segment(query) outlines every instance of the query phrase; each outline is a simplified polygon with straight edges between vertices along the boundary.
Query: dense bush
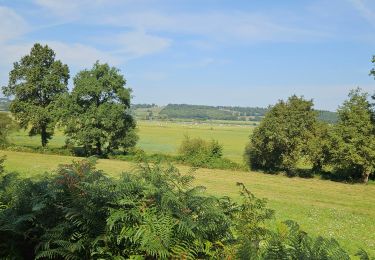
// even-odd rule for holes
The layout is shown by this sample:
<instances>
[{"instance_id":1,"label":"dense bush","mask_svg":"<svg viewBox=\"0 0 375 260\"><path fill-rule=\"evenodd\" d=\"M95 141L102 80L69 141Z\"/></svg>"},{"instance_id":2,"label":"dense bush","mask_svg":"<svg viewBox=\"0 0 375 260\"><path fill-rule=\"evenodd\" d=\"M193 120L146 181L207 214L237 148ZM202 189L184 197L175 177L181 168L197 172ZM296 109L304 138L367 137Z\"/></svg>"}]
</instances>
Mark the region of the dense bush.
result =
<instances>
[{"instance_id":1,"label":"dense bush","mask_svg":"<svg viewBox=\"0 0 375 260\"><path fill-rule=\"evenodd\" d=\"M124 174L119 180L112 179L95 169L93 161L85 160L73 164L60 166L55 175L41 180L21 179L15 174L0 174L0 257L10 259L167 259L282 259L348 259L348 255L336 241L321 238L313 239L300 229L296 223L290 222L281 223L276 232L267 228L267 223L273 216L273 211L267 208L265 200L258 199L240 183L242 202L237 203L228 198L219 198L207 195L202 187L192 187L193 176L183 175L173 166L141 164L138 171Z\"/></svg>"},{"instance_id":2,"label":"dense bush","mask_svg":"<svg viewBox=\"0 0 375 260\"><path fill-rule=\"evenodd\" d=\"M179 152L178 161L188 164L195 167L217 168L224 169L239 169L243 167L227 159L222 157L223 153L223 146L215 140L207 141L200 138L192 138L186 135L179 148Z\"/></svg>"},{"instance_id":3,"label":"dense bush","mask_svg":"<svg viewBox=\"0 0 375 260\"><path fill-rule=\"evenodd\" d=\"M334 126L333 133L331 137L331 162L338 174L344 177L346 176L355 179L359 179L366 183L375 170L375 133L374 114L371 109L371 105L368 100L369 95L358 88L350 92L349 97L338 110L338 123Z\"/></svg>"},{"instance_id":4,"label":"dense bush","mask_svg":"<svg viewBox=\"0 0 375 260\"><path fill-rule=\"evenodd\" d=\"M250 142L246 148L245 153L245 158L252 169L259 169L273 171L284 170L290 173L296 170L298 162L307 154L306 147L309 140L318 121L316 111L313 110L313 104L312 100L306 100L301 97L292 96L286 101L280 101L272 107L271 107L258 127L254 131L250 139Z\"/></svg>"}]
</instances>

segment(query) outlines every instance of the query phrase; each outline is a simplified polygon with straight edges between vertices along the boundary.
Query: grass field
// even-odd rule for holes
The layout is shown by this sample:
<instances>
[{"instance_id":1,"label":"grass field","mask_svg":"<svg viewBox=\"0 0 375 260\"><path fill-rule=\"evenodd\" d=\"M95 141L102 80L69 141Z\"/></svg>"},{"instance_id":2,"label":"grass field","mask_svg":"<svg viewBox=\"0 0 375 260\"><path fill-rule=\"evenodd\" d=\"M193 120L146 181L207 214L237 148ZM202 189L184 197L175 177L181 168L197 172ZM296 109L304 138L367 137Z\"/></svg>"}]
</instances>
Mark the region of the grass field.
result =
<instances>
[{"instance_id":1,"label":"grass field","mask_svg":"<svg viewBox=\"0 0 375 260\"><path fill-rule=\"evenodd\" d=\"M224 148L223 152L225 157L239 163L243 162L243 156L244 148L247 142L253 126L246 124L235 124L234 120L231 124L224 124L220 121L216 122L197 123L189 122L149 121L138 121L138 132L140 139L138 143L138 147L142 148L148 153L158 153L175 154L185 134L194 137L200 137L206 139L216 139L222 144ZM40 136L29 137L25 131L21 130L11 134L8 140L12 143L21 146L40 146ZM57 131L48 146L53 148L62 147L65 143L65 138L61 131Z\"/></svg>"},{"instance_id":2,"label":"grass field","mask_svg":"<svg viewBox=\"0 0 375 260\"><path fill-rule=\"evenodd\" d=\"M278 221L289 219L295 220L309 233L313 235L321 234L326 237L334 237L353 254L360 246L375 254L375 185L363 185L357 184L353 185L317 179L288 178L283 176L269 175L260 173L202 169L198 169L195 174L197 184L206 186L210 194L223 196L228 195L238 200L238 192L235 182L243 182L256 196L268 199L270 207L276 210L276 216ZM26 176L39 176L45 172L53 171L58 164L71 162L75 157L4 151L0 151L0 155L7 155L5 166L7 171L16 171ZM112 160L99 160L97 167L114 176L118 176L121 172L133 169L136 165L127 162ZM187 171L189 167L180 167L183 172ZM153 131L151 125L149 131Z\"/></svg>"}]
</instances>

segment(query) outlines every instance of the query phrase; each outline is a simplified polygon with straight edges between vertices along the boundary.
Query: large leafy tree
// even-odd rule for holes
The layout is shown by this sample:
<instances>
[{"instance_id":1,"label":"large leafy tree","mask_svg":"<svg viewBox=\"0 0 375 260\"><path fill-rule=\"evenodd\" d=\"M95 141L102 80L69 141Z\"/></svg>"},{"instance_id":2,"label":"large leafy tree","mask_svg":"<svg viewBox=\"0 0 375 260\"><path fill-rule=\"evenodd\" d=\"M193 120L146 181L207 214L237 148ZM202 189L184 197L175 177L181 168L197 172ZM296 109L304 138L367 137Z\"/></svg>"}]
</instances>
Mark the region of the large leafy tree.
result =
<instances>
[{"instance_id":1,"label":"large leafy tree","mask_svg":"<svg viewBox=\"0 0 375 260\"><path fill-rule=\"evenodd\" d=\"M298 162L302 158L307 154L306 148L307 143L313 132L317 123L317 114L313 109L313 104L312 100L306 100L302 97L298 97L293 95L286 101L280 101L275 105L271 107L258 127L254 131L251 137L245 153L246 158L249 162L251 168L255 169L274 170L284 170L291 172L295 170Z\"/></svg>"},{"instance_id":2,"label":"large leafy tree","mask_svg":"<svg viewBox=\"0 0 375 260\"><path fill-rule=\"evenodd\" d=\"M13 96L14 98L10 106L10 110L19 122L21 127L29 128L29 136L41 134L41 143L44 148L53 134L54 127L56 122L54 114L55 108L55 102L61 94L67 92L67 87L69 76L69 70L67 65L62 64L62 62L55 59L55 52L46 45L37 44L32 47L30 54L23 56L19 62L15 62L13 68L9 74L9 82L7 86L3 87L3 91L6 96Z\"/></svg>"},{"instance_id":3,"label":"large leafy tree","mask_svg":"<svg viewBox=\"0 0 375 260\"><path fill-rule=\"evenodd\" d=\"M375 129L373 121L373 115L371 110L371 106L368 100L369 96L368 93L363 92L358 88L349 92L349 97L338 110L338 114L339 118L338 122L335 126L334 133L332 137L332 161L335 167L339 172L348 174L350 177L357 178L361 178L363 182L367 182L370 175L375 171Z\"/></svg>"},{"instance_id":4,"label":"large leafy tree","mask_svg":"<svg viewBox=\"0 0 375 260\"><path fill-rule=\"evenodd\" d=\"M101 64L97 61L90 70L84 70L78 73L74 79L74 87L71 94L61 99L62 115L62 121L65 128L65 132L73 143L84 146L87 152L100 155L107 151L107 153L120 148L125 149L134 146L137 140L135 132L135 121L130 112L131 89L125 87L126 81L117 68L111 67L107 64Z\"/></svg>"}]
</instances>

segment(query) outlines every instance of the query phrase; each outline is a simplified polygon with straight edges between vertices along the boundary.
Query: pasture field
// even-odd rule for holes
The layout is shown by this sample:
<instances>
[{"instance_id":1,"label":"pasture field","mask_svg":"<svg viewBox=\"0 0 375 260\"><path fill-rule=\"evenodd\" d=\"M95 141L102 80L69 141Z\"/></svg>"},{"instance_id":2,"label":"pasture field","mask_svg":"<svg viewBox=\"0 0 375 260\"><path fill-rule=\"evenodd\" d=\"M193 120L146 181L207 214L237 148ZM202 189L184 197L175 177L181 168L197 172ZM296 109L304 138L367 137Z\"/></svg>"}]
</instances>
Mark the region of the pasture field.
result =
<instances>
[{"instance_id":1,"label":"pasture field","mask_svg":"<svg viewBox=\"0 0 375 260\"><path fill-rule=\"evenodd\" d=\"M138 121L138 134L140 138L137 145L148 153L155 153L176 154L185 134L194 137L200 137L207 140L214 139L224 146L223 151L225 157L239 163L243 163L243 154L245 146L249 139L249 136L254 126L247 124L239 124L235 121L228 122L224 123L220 121L199 123L189 122L154 121ZM40 136L29 137L25 131L21 130L10 134L9 141L13 144L21 146L28 146L35 147L40 146ZM65 144L65 138L61 130L57 130L52 140L49 141L48 147L56 148L61 147Z\"/></svg>"},{"instance_id":2,"label":"pasture field","mask_svg":"<svg viewBox=\"0 0 375 260\"><path fill-rule=\"evenodd\" d=\"M205 169L198 169L195 173L195 184L206 186L209 193L214 195L227 196L238 199L238 190L235 182L242 182L258 197L268 199L270 207L276 210L277 221L292 219L297 221L305 231L315 236L319 234L328 237L334 237L353 255L361 246L373 254L375 253L375 228L374 224L375 218L375 185L348 184L316 179L289 178L278 175L269 175L261 173ZM5 151L0 151L0 155L7 155L5 166L7 171L16 171L26 177L41 177L43 173L53 171L60 163L69 163L76 158L67 156L51 155ZM134 163L112 160L98 160L98 168L113 176L119 176L120 172L128 171L136 167ZM187 172L190 167L178 166L182 172ZM149 126L152 133L153 128Z\"/></svg>"}]
</instances>

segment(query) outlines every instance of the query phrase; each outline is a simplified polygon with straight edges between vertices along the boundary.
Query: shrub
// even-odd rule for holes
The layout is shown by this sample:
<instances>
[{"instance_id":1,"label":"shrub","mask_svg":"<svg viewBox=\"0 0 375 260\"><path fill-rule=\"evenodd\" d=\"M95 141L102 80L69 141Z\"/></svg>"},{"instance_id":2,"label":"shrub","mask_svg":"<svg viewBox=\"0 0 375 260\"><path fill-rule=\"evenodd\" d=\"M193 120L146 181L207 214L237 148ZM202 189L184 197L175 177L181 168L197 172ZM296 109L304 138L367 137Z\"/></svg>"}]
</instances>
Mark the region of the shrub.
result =
<instances>
[{"instance_id":1,"label":"shrub","mask_svg":"<svg viewBox=\"0 0 375 260\"><path fill-rule=\"evenodd\" d=\"M189 136L185 136L184 140L183 140L179 149L180 160L183 162L188 163L195 167L210 166L218 165L227 163L227 161L223 160L222 156L222 152L223 148L216 140L206 141L200 138L190 138Z\"/></svg>"}]
</instances>

